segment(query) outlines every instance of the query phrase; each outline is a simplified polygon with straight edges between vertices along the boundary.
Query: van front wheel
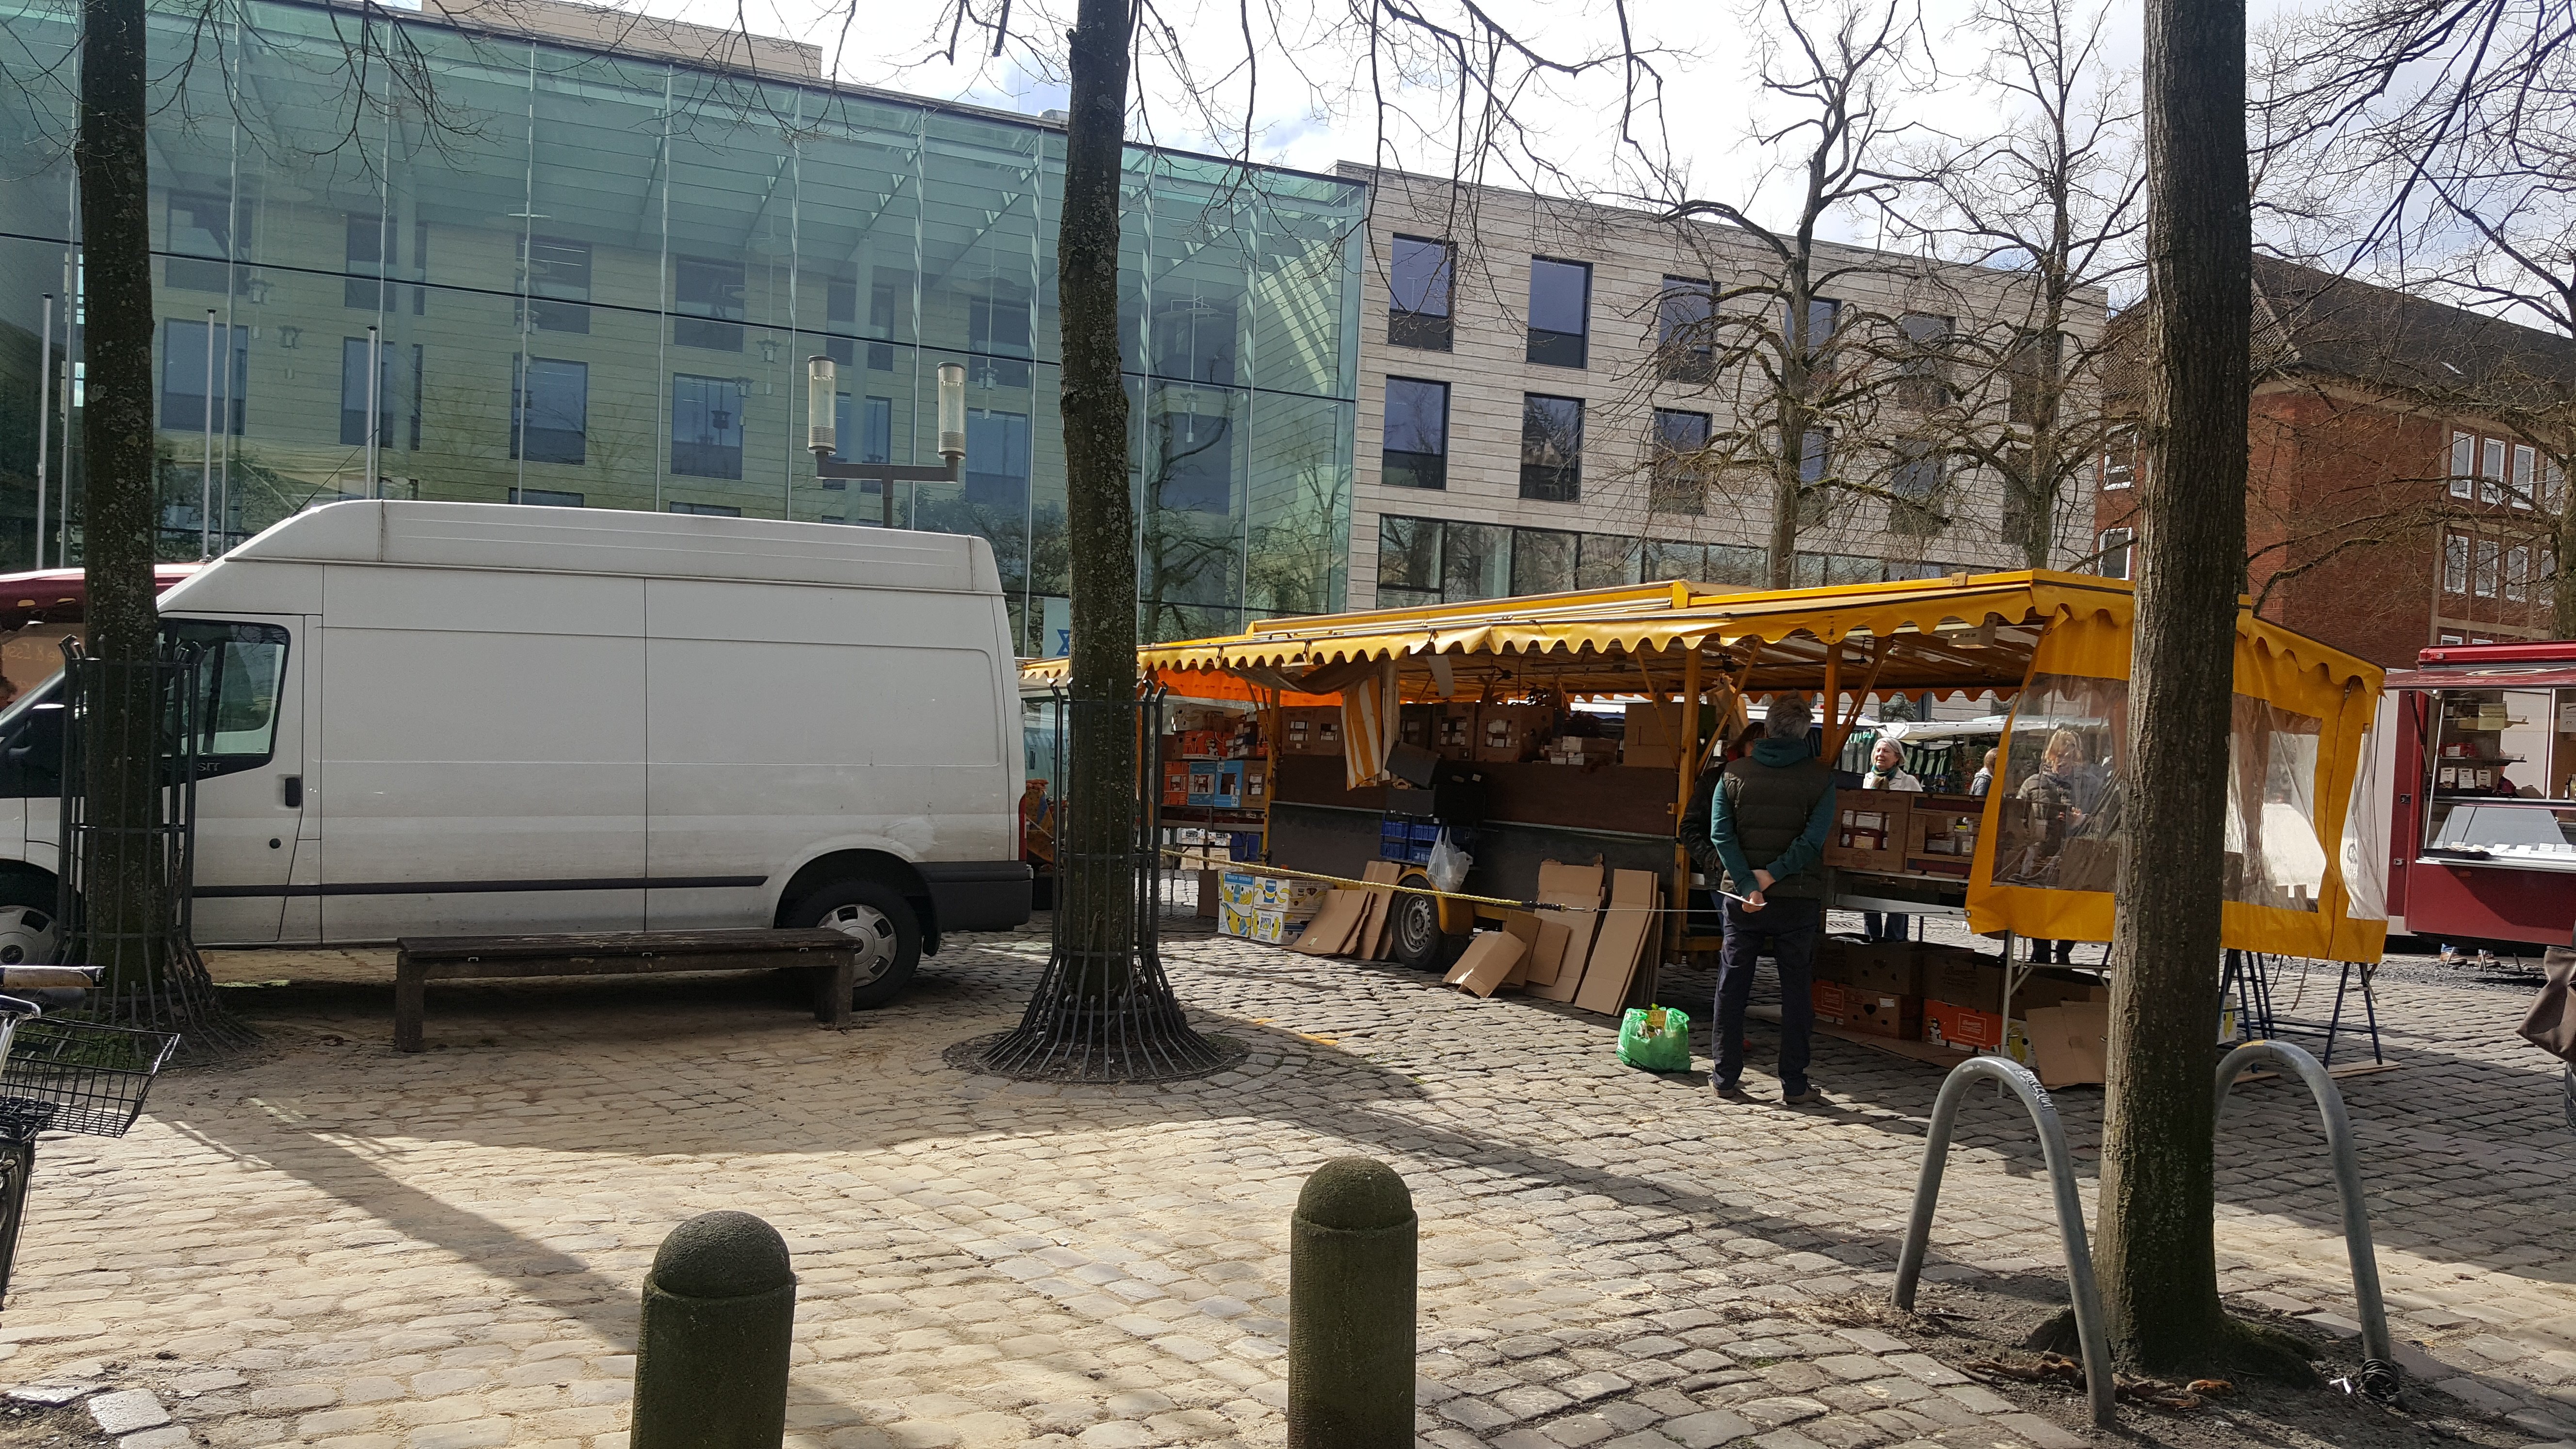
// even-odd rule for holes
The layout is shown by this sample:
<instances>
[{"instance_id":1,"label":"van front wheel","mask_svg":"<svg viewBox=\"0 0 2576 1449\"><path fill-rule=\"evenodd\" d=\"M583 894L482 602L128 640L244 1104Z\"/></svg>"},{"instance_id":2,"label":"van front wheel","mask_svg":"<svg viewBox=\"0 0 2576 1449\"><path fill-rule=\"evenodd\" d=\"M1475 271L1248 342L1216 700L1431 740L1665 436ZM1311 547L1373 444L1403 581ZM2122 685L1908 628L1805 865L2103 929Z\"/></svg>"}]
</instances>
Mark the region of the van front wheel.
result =
<instances>
[{"instance_id":1,"label":"van front wheel","mask_svg":"<svg viewBox=\"0 0 2576 1449\"><path fill-rule=\"evenodd\" d=\"M869 1009L886 1004L901 994L919 965L922 932L913 906L889 884L860 877L826 884L799 903L781 924L789 928L826 928L846 933L860 944L855 973L854 1009Z\"/></svg>"}]
</instances>

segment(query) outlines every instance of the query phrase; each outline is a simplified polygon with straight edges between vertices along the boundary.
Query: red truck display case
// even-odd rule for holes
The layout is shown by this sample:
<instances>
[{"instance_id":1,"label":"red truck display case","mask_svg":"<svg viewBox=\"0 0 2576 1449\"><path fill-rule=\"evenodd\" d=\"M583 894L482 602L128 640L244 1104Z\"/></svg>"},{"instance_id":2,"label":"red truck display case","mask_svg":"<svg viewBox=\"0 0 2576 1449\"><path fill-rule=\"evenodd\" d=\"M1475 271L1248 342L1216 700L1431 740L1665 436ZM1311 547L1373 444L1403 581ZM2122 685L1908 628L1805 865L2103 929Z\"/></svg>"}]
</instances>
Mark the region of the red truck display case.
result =
<instances>
[{"instance_id":1,"label":"red truck display case","mask_svg":"<svg viewBox=\"0 0 2576 1449\"><path fill-rule=\"evenodd\" d=\"M2385 683L2395 727L2389 822L2390 866L2388 906L2392 924L2417 937L2453 943L2485 941L2564 945L2576 943L2576 641L2432 647L2421 652L2416 670L2392 672Z\"/></svg>"}]
</instances>

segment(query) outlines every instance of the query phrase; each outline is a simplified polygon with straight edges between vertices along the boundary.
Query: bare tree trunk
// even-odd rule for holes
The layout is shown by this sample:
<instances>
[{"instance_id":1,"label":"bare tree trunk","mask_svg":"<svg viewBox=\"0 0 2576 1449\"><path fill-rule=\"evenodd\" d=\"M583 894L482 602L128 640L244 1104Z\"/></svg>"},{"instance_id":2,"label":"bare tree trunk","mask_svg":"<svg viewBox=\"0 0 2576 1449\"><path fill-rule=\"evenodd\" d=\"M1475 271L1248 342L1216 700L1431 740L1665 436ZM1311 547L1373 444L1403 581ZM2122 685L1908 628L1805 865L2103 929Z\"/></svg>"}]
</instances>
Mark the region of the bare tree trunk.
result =
<instances>
[{"instance_id":1,"label":"bare tree trunk","mask_svg":"<svg viewBox=\"0 0 2576 1449\"><path fill-rule=\"evenodd\" d=\"M2251 279L2244 0L2148 0L2145 88L2149 166L2149 294L2156 460L2143 485L2126 765L2122 772L2130 836L2119 883L2097 1257L2115 1352L2128 1365L2169 1374L2235 1363L2295 1376L2300 1360L2270 1352L2224 1315L2215 1280L2212 1058L2216 1041L2235 617L2244 557L2250 379Z\"/></svg>"},{"instance_id":2,"label":"bare tree trunk","mask_svg":"<svg viewBox=\"0 0 2576 1449\"><path fill-rule=\"evenodd\" d=\"M1078 701L1122 701L1134 697L1138 607L1135 518L1129 471L1129 410L1118 350L1120 193L1132 16L1127 0L1081 0L1070 40L1071 77L1065 191L1058 243L1062 349L1062 406L1070 532L1071 692ZM1136 735L1106 710L1076 710L1072 721L1068 818L1061 848L1105 858L1132 848L1137 759ZM1092 871L1071 873L1055 904L1059 944L1101 964L1123 961L1133 937L1134 883ZM1106 997L1121 985L1112 963L1084 982L1087 994Z\"/></svg>"},{"instance_id":3,"label":"bare tree trunk","mask_svg":"<svg viewBox=\"0 0 2576 1449\"><path fill-rule=\"evenodd\" d=\"M83 232L86 362L82 443L87 465L83 513L87 648L101 660L139 663L153 656L158 622L153 587L155 468L151 353L155 334L148 200L146 8L141 0L84 0L79 133L76 154ZM170 916L168 889L145 831L156 819L160 732L151 688L100 690L93 719L85 722L90 859L81 863L89 939L103 944L111 994L129 998L164 968L159 932Z\"/></svg>"},{"instance_id":4,"label":"bare tree trunk","mask_svg":"<svg viewBox=\"0 0 2576 1449\"><path fill-rule=\"evenodd\" d=\"M2576 457L2560 464L2562 479L2559 488L2560 512L2548 535L2552 564L2547 586L2550 591L2553 639L2576 639L2576 583L2571 583L2571 546L2576 546Z\"/></svg>"}]
</instances>

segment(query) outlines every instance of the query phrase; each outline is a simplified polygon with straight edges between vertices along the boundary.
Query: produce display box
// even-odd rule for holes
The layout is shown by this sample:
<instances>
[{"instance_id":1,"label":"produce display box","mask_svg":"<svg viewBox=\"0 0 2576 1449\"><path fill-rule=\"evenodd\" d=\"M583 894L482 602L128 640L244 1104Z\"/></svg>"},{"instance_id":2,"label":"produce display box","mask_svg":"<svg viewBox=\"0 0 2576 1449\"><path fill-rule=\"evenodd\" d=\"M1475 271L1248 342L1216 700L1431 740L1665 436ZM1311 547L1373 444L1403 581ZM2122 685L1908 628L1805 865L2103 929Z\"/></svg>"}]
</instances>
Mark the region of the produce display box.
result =
<instances>
[{"instance_id":1,"label":"produce display box","mask_svg":"<svg viewBox=\"0 0 2576 1449\"><path fill-rule=\"evenodd\" d=\"M1823 856L1826 865L1838 869L1885 873L1902 872L1909 830L1909 791L1844 792L1837 798L1835 823L1829 830Z\"/></svg>"}]
</instances>

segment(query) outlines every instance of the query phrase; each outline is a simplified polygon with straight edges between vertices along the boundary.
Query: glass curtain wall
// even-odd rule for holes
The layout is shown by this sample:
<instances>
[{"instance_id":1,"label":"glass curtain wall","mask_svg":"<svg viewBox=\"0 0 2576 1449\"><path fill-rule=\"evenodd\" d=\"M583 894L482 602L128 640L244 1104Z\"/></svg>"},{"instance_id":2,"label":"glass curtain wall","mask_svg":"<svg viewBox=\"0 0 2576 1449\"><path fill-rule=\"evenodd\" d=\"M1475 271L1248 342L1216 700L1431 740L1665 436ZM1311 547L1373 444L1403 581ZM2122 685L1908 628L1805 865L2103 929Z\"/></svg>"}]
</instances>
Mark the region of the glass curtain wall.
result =
<instances>
[{"instance_id":1,"label":"glass curtain wall","mask_svg":"<svg viewBox=\"0 0 2576 1449\"><path fill-rule=\"evenodd\" d=\"M202 525L218 550L316 502L375 496L699 512L869 525L881 520L990 539L1027 648L1061 640L1067 572L1053 243L1064 155L1061 133L983 113L274 0L224 10L220 44L177 66L189 22L156 17L151 157L162 378L195 401L163 418L164 556L196 558ZM1252 618L1341 608L1349 517L1361 188L1351 182L1138 148L1128 151L1122 350L1131 374L1141 622L1152 638L1230 631ZM44 563L78 559L79 457L61 425L78 370L41 379L41 294L63 294L72 247L73 8L59 0L0 0L9 36L0 106L0 219L0 569L36 565L36 420L50 410ZM967 364L969 457L957 484L822 484L802 447L805 357L837 360L844 454L934 464L936 367ZM377 385L377 476L366 477L369 356ZM207 372L208 309L236 351ZM200 473L211 471L217 514L199 519Z\"/></svg>"}]
</instances>

